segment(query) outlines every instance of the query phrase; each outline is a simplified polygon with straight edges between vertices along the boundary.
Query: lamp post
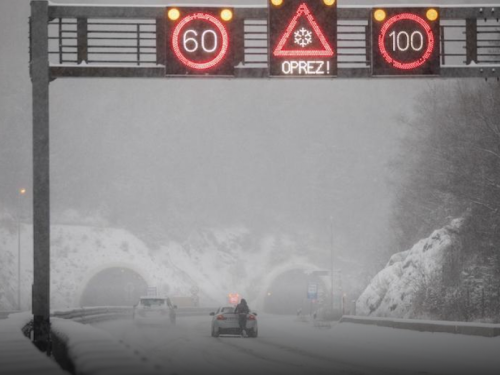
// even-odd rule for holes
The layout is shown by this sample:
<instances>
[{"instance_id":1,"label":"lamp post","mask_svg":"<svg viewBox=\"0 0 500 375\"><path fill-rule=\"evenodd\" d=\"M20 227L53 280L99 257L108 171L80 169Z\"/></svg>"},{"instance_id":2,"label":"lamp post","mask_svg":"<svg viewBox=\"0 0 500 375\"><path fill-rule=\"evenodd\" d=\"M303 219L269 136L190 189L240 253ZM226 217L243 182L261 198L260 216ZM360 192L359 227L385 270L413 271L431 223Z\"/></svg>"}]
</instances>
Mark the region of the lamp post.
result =
<instances>
[{"instance_id":1,"label":"lamp post","mask_svg":"<svg viewBox=\"0 0 500 375\"><path fill-rule=\"evenodd\" d=\"M331 312L333 315L334 305L333 297L334 283L334 242L333 221L333 216L330 216L330 227L331 241L330 245L331 249L330 253L331 257L330 262L331 270L330 268L331 284L330 302L331 304Z\"/></svg>"},{"instance_id":2,"label":"lamp post","mask_svg":"<svg viewBox=\"0 0 500 375\"><path fill-rule=\"evenodd\" d=\"M18 222L18 310L21 311L21 197L26 193L26 189L25 188L21 188L20 190L19 188L18 203L18 212L17 216Z\"/></svg>"}]
</instances>

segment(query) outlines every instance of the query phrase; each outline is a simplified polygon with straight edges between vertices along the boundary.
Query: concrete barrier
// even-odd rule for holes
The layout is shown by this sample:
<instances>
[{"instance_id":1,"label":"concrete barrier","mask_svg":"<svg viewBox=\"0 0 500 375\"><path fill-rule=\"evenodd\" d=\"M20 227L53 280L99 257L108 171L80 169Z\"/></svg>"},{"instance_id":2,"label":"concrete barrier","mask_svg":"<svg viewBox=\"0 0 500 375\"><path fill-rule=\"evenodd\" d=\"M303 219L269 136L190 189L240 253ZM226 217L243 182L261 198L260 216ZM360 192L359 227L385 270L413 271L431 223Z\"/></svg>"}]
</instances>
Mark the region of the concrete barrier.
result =
<instances>
[{"instance_id":1,"label":"concrete barrier","mask_svg":"<svg viewBox=\"0 0 500 375\"><path fill-rule=\"evenodd\" d=\"M398 319L371 317L343 316L338 323L352 323L373 325L398 329L404 329L422 332L436 332L478 336L487 337L493 337L500 336L500 324L469 323L461 322L436 321L424 320L414 320Z\"/></svg>"}]
</instances>

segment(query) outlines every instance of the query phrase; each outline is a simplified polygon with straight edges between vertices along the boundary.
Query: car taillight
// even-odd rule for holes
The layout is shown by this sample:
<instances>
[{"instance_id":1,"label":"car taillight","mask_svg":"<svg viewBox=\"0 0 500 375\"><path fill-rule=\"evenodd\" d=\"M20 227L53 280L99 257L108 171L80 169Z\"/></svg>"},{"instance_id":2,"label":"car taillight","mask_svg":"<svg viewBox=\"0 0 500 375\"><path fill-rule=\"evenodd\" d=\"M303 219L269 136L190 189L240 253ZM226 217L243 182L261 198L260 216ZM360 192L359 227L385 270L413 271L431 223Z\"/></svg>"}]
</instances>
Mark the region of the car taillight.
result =
<instances>
[{"instance_id":1,"label":"car taillight","mask_svg":"<svg viewBox=\"0 0 500 375\"><path fill-rule=\"evenodd\" d=\"M249 314L247 319L250 320L256 320L256 319L255 315Z\"/></svg>"},{"instance_id":2,"label":"car taillight","mask_svg":"<svg viewBox=\"0 0 500 375\"><path fill-rule=\"evenodd\" d=\"M217 315L216 319L219 320L225 320L227 319L224 315L220 314L218 315Z\"/></svg>"}]
</instances>

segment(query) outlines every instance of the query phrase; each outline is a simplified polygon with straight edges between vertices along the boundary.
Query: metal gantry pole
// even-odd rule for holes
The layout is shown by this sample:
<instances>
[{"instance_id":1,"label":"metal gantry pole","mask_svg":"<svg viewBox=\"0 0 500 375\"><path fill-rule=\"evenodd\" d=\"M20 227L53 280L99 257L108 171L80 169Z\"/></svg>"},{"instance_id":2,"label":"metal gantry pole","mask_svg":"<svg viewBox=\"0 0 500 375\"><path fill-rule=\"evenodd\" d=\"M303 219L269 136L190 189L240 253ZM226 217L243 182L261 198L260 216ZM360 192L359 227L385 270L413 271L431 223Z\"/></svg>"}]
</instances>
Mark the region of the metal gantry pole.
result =
<instances>
[{"instance_id":1,"label":"metal gantry pole","mask_svg":"<svg viewBox=\"0 0 500 375\"><path fill-rule=\"evenodd\" d=\"M49 72L48 49L48 1L31 1L31 21L30 48L31 54L30 69L32 84L33 136L33 198L34 278L32 292L33 325L34 343L40 350L50 352L50 197L49 174Z\"/></svg>"}]
</instances>

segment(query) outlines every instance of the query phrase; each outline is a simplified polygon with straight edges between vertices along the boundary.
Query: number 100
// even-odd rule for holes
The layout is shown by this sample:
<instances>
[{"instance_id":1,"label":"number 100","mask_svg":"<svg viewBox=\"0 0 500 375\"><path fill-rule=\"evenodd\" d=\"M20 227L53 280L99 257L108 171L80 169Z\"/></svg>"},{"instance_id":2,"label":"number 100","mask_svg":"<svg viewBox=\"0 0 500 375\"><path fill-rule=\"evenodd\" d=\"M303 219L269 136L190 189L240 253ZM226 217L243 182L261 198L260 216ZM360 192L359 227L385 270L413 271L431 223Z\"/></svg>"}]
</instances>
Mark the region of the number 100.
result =
<instances>
[{"instance_id":1,"label":"number 100","mask_svg":"<svg viewBox=\"0 0 500 375\"><path fill-rule=\"evenodd\" d=\"M395 53L395 51L400 51L404 52L411 48L414 51L418 51L422 50L424 43L424 38L423 34L419 31L415 31L410 34L405 31L400 31L398 32L394 31L388 35L392 40L392 49Z\"/></svg>"}]
</instances>

